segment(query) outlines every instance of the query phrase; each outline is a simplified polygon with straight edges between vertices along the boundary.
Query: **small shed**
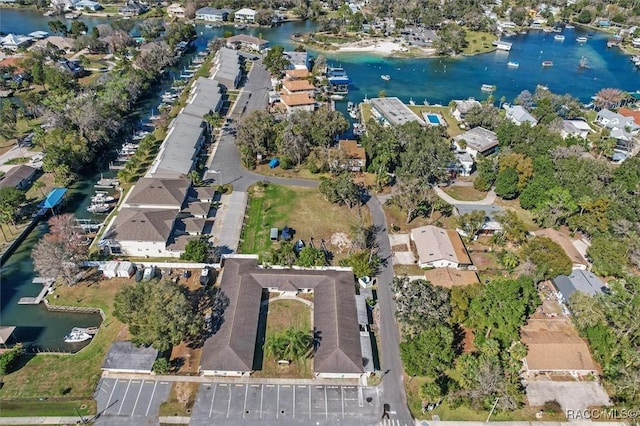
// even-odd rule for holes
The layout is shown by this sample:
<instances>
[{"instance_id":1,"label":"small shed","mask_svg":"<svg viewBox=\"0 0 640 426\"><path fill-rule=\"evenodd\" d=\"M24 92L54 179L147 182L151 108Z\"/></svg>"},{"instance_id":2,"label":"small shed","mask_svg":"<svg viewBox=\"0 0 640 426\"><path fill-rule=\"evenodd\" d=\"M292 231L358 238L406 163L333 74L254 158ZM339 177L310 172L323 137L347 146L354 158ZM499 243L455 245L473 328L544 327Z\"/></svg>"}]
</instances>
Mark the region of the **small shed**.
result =
<instances>
[{"instance_id":1,"label":"small shed","mask_svg":"<svg viewBox=\"0 0 640 426\"><path fill-rule=\"evenodd\" d=\"M114 278L118 276L117 271L119 266L119 262L115 261L109 261L104 265L102 269L103 275L107 278Z\"/></svg>"},{"instance_id":2,"label":"small shed","mask_svg":"<svg viewBox=\"0 0 640 426\"><path fill-rule=\"evenodd\" d=\"M126 261L122 262L119 262L118 264L116 273L118 277L130 278L135 272L135 267L133 263L131 262Z\"/></svg>"}]
</instances>

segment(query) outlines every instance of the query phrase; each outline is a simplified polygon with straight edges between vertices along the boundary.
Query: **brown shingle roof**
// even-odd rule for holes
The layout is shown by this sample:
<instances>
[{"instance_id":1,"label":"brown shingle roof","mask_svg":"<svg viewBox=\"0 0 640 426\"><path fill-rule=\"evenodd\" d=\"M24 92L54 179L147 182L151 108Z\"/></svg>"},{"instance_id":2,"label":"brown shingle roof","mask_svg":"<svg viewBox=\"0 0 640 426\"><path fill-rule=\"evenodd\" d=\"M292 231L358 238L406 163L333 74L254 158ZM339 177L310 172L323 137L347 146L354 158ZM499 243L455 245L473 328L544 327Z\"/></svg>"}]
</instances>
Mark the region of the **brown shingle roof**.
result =
<instances>
[{"instance_id":1,"label":"brown shingle roof","mask_svg":"<svg viewBox=\"0 0 640 426\"><path fill-rule=\"evenodd\" d=\"M261 298L263 289L274 288L282 289L303 288L314 289L314 330L320 338L320 344L314 356L314 372L319 373L363 373L363 367L355 299L353 274L349 271L317 270L265 269L259 268L255 259L228 258L225 263L220 286L221 290L229 300L220 330L205 342L201 363L201 370L214 371L253 371L253 359L255 349Z\"/></svg>"},{"instance_id":2,"label":"brown shingle roof","mask_svg":"<svg viewBox=\"0 0 640 426\"><path fill-rule=\"evenodd\" d=\"M366 155L364 147L358 145L358 141L354 140L339 140L338 144L338 148L342 150L346 153L349 158L365 160L366 159Z\"/></svg>"},{"instance_id":3,"label":"brown shingle roof","mask_svg":"<svg viewBox=\"0 0 640 426\"><path fill-rule=\"evenodd\" d=\"M190 183L188 179L172 179L150 178L140 178L132 190L126 200L126 205L133 207L156 206L166 206L166 208L180 208L185 200Z\"/></svg>"},{"instance_id":4,"label":"brown shingle roof","mask_svg":"<svg viewBox=\"0 0 640 426\"><path fill-rule=\"evenodd\" d=\"M122 208L119 212L111 229L113 234L110 233L109 237L119 241L137 241L166 242L171 234L174 220L176 217L176 212L172 210L149 210L129 208Z\"/></svg>"},{"instance_id":5,"label":"brown shingle roof","mask_svg":"<svg viewBox=\"0 0 640 426\"><path fill-rule=\"evenodd\" d=\"M548 238L560 245L566 254L574 265L581 265L588 266L588 263L577 249L573 244L570 238L559 231L551 228L547 228L535 232L535 235Z\"/></svg>"},{"instance_id":6,"label":"brown shingle roof","mask_svg":"<svg viewBox=\"0 0 640 426\"><path fill-rule=\"evenodd\" d=\"M285 73L288 78L293 79L303 79L308 77L312 75L311 74L308 70L304 69L294 69L292 70L286 70Z\"/></svg>"},{"instance_id":7,"label":"brown shingle roof","mask_svg":"<svg viewBox=\"0 0 640 426\"><path fill-rule=\"evenodd\" d=\"M189 191L189 197L193 199L205 201L212 201L216 193L216 189L213 187L192 187Z\"/></svg>"},{"instance_id":8,"label":"brown shingle roof","mask_svg":"<svg viewBox=\"0 0 640 426\"><path fill-rule=\"evenodd\" d=\"M444 260L453 261L461 265L467 265L472 264L471 260L460 237L455 230L448 230L431 225L421 227L411 230L411 237L415 243L416 249L418 253L419 261L422 264Z\"/></svg>"},{"instance_id":9,"label":"brown shingle roof","mask_svg":"<svg viewBox=\"0 0 640 426\"><path fill-rule=\"evenodd\" d=\"M283 87L290 92L309 91L315 89L315 86L306 80L283 80Z\"/></svg>"},{"instance_id":10,"label":"brown shingle roof","mask_svg":"<svg viewBox=\"0 0 640 426\"><path fill-rule=\"evenodd\" d=\"M307 93L296 93L294 94L281 94L281 102L285 105L290 107L295 106L310 105L315 103L315 100L310 97Z\"/></svg>"}]
</instances>

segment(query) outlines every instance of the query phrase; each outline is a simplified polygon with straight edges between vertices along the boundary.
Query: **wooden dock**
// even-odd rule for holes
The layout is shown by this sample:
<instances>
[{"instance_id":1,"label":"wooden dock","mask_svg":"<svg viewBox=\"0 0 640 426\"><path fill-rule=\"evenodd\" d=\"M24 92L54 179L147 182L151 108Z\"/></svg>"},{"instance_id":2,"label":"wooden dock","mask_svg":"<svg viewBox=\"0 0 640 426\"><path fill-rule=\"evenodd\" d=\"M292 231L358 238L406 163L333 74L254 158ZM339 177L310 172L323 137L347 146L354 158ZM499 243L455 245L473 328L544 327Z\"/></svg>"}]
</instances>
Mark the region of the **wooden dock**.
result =
<instances>
[{"instance_id":1,"label":"wooden dock","mask_svg":"<svg viewBox=\"0 0 640 426\"><path fill-rule=\"evenodd\" d=\"M43 284L43 288L37 297L23 297L19 299L18 304L22 305L29 304L33 304L35 305L40 304L49 292L55 281L56 280L49 278L37 277L32 280L33 283Z\"/></svg>"}]
</instances>

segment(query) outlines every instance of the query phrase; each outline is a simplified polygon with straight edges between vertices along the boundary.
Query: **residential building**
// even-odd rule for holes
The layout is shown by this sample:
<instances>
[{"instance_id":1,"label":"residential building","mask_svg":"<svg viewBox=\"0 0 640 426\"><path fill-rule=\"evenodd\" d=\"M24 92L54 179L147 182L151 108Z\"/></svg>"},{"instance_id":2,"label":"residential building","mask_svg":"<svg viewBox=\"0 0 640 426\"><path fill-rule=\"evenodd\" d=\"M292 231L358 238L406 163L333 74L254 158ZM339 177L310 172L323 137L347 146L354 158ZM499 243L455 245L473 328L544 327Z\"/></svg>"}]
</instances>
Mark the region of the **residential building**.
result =
<instances>
[{"instance_id":1,"label":"residential building","mask_svg":"<svg viewBox=\"0 0 640 426\"><path fill-rule=\"evenodd\" d=\"M83 66L76 60L69 60L64 58L57 61L56 63L56 67L71 74L75 77L78 77L83 75L85 71Z\"/></svg>"},{"instance_id":2,"label":"residential building","mask_svg":"<svg viewBox=\"0 0 640 426\"><path fill-rule=\"evenodd\" d=\"M268 41L263 39L245 34L239 34L226 39L226 46L231 49L247 49L256 51L261 52L268 47Z\"/></svg>"},{"instance_id":3,"label":"residential building","mask_svg":"<svg viewBox=\"0 0 640 426\"><path fill-rule=\"evenodd\" d=\"M257 13L255 10L248 8L244 8L239 10L234 13L234 18L235 22L248 23L255 23L255 20Z\"/></svg>"},{"instance_id":4,"label":"residential building","mask_svg":"<svg viewBox=\"0 0 640 426\"><path fill-rule=\"evenodd\" d=\"M557 230L551 228L547 228L535 232L536 236L549 238L556 243L561 246L563 250L572 262L573 269L581 269L586 270L589 268L589 264L578 250L569 237Z\"/></svg>"},{"instance_id":5,"label":"residential building","mask_svg":"<svg viewBox=\"0 0 640 426\"><path fill-rule=\"evenodd\" d=\"M474 211L483 211L485 216L484 222L477 234L478 235L490 236L496 233L503 231L503 227L497 219L496 216L505 212L502 208L496 205L466 204L457 204L455 207L455 214L459 216L470 213ZM465 232L461 229L457 229L458 233L463 236L467 236Z\"/></svg>"},{"instance_id":6,"label":"residential building","mask_svg":"<svg viewBox=\"0 0 640 426\"><path fill-rule=\"evenodd\" d=\"M55 36L55 35L36 41L28 50L46 48L50 44L54 46L59 50L63 51L67 53L71 53L73 49L74 39L69 37Z\"/></svg>"},{"instance_id":7,"label":"residential building","mask_svg":"<svg viewBox=\"0 0 640 426\"><path fill-rule=\"evenodd\" d=\"M485 156L491 155L497 150L499 142L496 133L478 126L460 135L454 137L453 141L458 152L465 152L471 155L475 159L479 154Z\"/></svg>"},{"instance_id":8,"label":"residential building","mask_svg":"<svg viewBox=\"0 0 640 426\"><path fill-rule=\"evenodd\" d=\"M636 132L640 129L640 125L636 124L633 117L627 117L618 113L611 111L607 109L602 109L597 113L595 121L598 124L611 130L620 129L626 130L629 132Z\"/></svg>"},{"instance_id":9,"label":"residential building","mask_svg":"<svg viewBox=\"0 0 640 426\"><path fill-rule=\"evenodd\" d=\"M285 76L287 79L294 80L307 79L311 77L312 73L307 69L300 69L296 68L296 69L285 70Z\"/></svg>"},{"instance_id":10,"label":"residential building","mask_svg":"<svg viewBox=\"0 0 640 426\"><path fill-rule=\"evenodd\" d=\"M132 0L130 0L126 5L118 10L119 14L126 17L137 16L147 12L149 8L146 4L142 3Z\"/></svg>"},{"instance_id":11,"label":"residential building","mask_svg":"<svg viewBox=\"0 0 640 426\"><path fill-rule=\"evenodd\" d=\"M339 140L338 147L329 151L330 161L335 168L336 166L356 172L363 171L366 167L366 156L365 149L355 140Z\"/></svg>"},{"instance_id":12,"label":"residential building","mask_svg":"<svg viewBox=\"0 0 640 426\"><path fill-rule=\"evenodd\" d=\"M0 189L7 187L12 187L21 190L27 190L31 186L33 178L37 172L37 169L26 165L20 165L11 168L0 180Z\"/></svg>"},{"instance_id":13,"label":"residential building","mask_svg":"<svg viewBox=\"0 0 640 426\"><path fill-rule=\"evenodd\" d=\"M103 9L102 5L97 2L90 0L80 0L75 3L74 6L75 9L81 11L88 10L93 11L97 11Z\"/></svg>"},{"instance_id":14,"label":"residential building","mask_svg":"<svg viewBox=\"0 0 640 426\"><path fill-rule=\"evenodd\" d=\"M306 93L301 93L289 94L281 93L280 101L286 108L288 115L296 111L314 111L316 106L316 101L312 98Z\"/></svg>"},{"instance_id":15,"label":"residential building","mask_svg":"<svg viewBox=\"0 0 640 426\"><path fill-rule=\"evenodd\" d=\"M310 96L314 95L316 89L314 85L307 80L295 80L285 79L282 83L282 90L283 94L291 95L293 94L304 93Z\"/></svg>"},{"instance_id":16,"label":"residential building","mask_svg":"<svg viewBox=\"0 0 640 426\"><path fill-rule=\"evenodd\" d=\"M226 48L220 48L214 58L213 64L210 72L211 78L216 80L225 90L232 90L237 88L242 77L242 61L238 52L232 49Z\"/></svg>"},{"instance_id":17,"label":"residential building","mask_svg":"<svg viewBox=\"0 0 640 426\"><path fill-rule=\"evenodd\" d=\"M640 126L640 110L634 110L627 108L619 108L618 110L618 114L628 118L632 118L634 122L637 126Z\"/></svg>"},{"instance_id":18,"label":"residential building","mask_svg":"<svg viewBox=\"0 0 640 426\"><path fill-rule=\"evenodd\" d=\"M570 136L579 138L586 139L589 134L593 132L592 128L585 121L579 120L563 120L562 127L560 132L562 137L566 138Z\"/></svg>"},{"instance_id":19,"label":"residential building","mask_svg":"<svg viewBox=\"0 0 640 426\"><path fill-rule=\"evenodd\" d=\"M579 291L590 296L595 296L603 293L603 289L606 289L606 285L601 279L591 272L581 269L573 269L569 276L564 275L560 275L552 279L552 282L563 302L568 302L572 294Z\"/></svg>"},{"instance_id":20,"label":"residential building","mask_svg":"<svg viewBox=\"0 0 640 426\"><path fill-rule=\"evenodd\" d=\"M386 126L397 126L414 121L418 123L422 126L426 125L424 121L419 117L401 101L396 97L386 97L382 98L372 98L370 101L371 111L375 119L377 120Z\"/></svg>"},{"instance_id":21,"label":"residential building","mask_svg":"<svg viewBox=\"0 0 640 426\"><path fill-rule=\"evenodd\" d=\"M152 347L137 346L129 341L114 341L111 345L101 368L104 372L119 373L142 374L151 374L153 365L158 357L158 351Z\"/></svg>"},{"instance_id":22,"label":"residential building","mask_svg":"<svg viewBox=\"0 0 640 426\"><path fill-rule=\"evenodd\" d=\"M27 36L12 34L11 33L3 37L0 37L0 45L3 49L14 50L14 51L27 46L32 42L32 38Z\"/></svg>"},{"instance_id":23,"label":"residential building","mask_svg":"<svg viewBox=\"0 0 640 426\"><path fill-rule=\"evenodd\" d=\"M366 353L373 354L372 348L362 351L362 345L371 344L372 339L362 338L357 312L354 275L350 269L326 269L320 270L263 268L258 265L257 258L242 258L230 256L224 260L219 290L228 298L223 321L218 331L205 341L199 369L204 375L248 377L262 362L255 358L257 337L260 326L262 301L272 292L283 294L313 293L313 331L323 338L313 356L313 370L315 378L349 378L358 379L367 375L364 365Z\"/></svg>"},{"instance_id":24,"label":"residential building","mask_svg":"<svg viewBox=\"0 0 640 426\"><path fill-rule=\"evenodd\" d=\"M185 8L179 3L173 3L167 7L167 13L169 17L184 18L185 16ZM197 17L197 11L196 13L196 19Z\"/></svg>"},{"instance_id":25,"label":"residential building","mask_svg":"<svg viewBox=\"0 0 640 426\"><path fill-rule=\"evenodd\" d=\"M426 268L430 267L437 268L447 267L456 268L470 266L472 262L460 237L455 230L448 230L431 225L412 229L410 237L415 245L418 257L418 265L422 268Z\"/></svg>"},{"instance_id":26,"label":"residential building","mask_svg":"<svg viewBox=\"0 0 640 426\"><path fill-rule=\"evenodd\" d=\"M464 286L479 283L480 281L475 271L469 270L463 270L446 267L442 268L436 268L425 271L424 275L425 279L434 285L449 288L460 286Z\"/></svg>"},{"instance_id":27,"label":"residential building","mask_svg":"<svg viewBox=\"0 0 640 426\"><path fill-rule=\"evenodd\" d=\"M230 14L232 10L226 9L218 9L210 7L204 7L197 10L196 13L196 19L201 20L212 22L222 22L227 21Z\"/></svg>"},{"instance_id":28,"label":"residential building","mask_svg":"<svg viewBox=\"0 0 640 426\"><path fill-rule=\"evenodd\" d=\"M457 163L455 169L456 173L462 176L470 176L475 169L475 163L472 156L466 152L456 152L456 157Z\"/></svg>"},{"instance_id":29,"label":"residential building","mask_svg":"<svg viewBox=\"0 0 640 426\"><path fill-rule=\"evenodd\" d=\"M589 347L566 319L530 319L526 325L521 329L521 341L528 347L527 355L523 361L525 374L532 376L544 374L551 375L569 375L574 377L579 376L598 375L598 368L589 351Z\"/></svg>"},{"instance_id":30,"label":"residential building","mask_svg":"<svg viewBox=\"0 0 640 426\"><path fill-rule=\"evenodd\" d=\"M310 58L307 51L302 52L292 51L286 51L282 53L289 62L292 69L306 70L309 71L310 67Z\"/></svg>"},{"instance_id":31,"label":"residential building","mask_svg":"<svg viewBox=\"0 0 640 426\"><path fill-rule=\"evenodd\" d=\"M453 100L454 105L450 112L455 119L460 122L463 122L467 113L474 107L481 107L481 103L474 99L470 98L466 100Z\"/></svg>"},{"instance_id":32,"label":"residential building","mask_svg":"<svg viewBox=\"0 0 640 426\"><path fill-rule=\"evenodd\" d=\"M532 126L535 126L537 123L537 119L530 114L527 110L520 105L512 106L508 104L504 104L503 107L506 112L505 118L509 120L515 124L519 126L525 123L527 123Z\"/></svg>"}]
</instances>

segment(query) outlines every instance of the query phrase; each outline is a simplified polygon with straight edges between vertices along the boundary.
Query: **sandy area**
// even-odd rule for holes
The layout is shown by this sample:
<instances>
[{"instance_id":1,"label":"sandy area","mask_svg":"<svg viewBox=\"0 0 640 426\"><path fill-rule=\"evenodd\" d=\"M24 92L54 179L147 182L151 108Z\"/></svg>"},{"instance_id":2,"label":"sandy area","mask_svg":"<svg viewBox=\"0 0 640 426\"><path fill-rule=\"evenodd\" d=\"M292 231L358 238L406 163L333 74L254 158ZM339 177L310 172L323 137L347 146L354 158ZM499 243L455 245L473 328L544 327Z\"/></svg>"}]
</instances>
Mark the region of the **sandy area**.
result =
<instances>
[{"instance_id":1,"label":"sandy area","mask_svg":"<svg viewBox=\"0 0 640 426\"><path fill-rule=\"evenodd\" d=\"M339 45L337 52L350 52L371 53L389 56L396 54L405 53L409 52L409 49L401 44L396 42L387 40L381 41L362 41ZM426 56L435 54L435 49L419 49Z\"/></svg>"}]
</instances>

